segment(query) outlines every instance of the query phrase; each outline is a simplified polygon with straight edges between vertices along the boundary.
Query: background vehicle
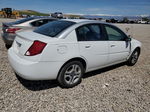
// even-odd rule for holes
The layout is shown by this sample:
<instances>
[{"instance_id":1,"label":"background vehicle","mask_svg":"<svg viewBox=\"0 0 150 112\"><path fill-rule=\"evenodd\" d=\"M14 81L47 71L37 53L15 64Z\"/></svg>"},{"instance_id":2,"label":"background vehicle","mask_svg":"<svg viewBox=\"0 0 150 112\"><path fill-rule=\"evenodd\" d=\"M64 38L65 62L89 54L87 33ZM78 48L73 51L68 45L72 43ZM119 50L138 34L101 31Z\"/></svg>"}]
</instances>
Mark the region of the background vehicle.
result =
<instances>
[{"instance_id":1,"label":"background vehicle","mask_svg":"<svg viewBox=\"0 0 150 112\"><path fill-rule=\"evenodd\" d=\"M11 46L16 35L16 31L31 30L35 29L35 28L47 23L51 21L57 20L56 19L48 17L28 17L30 18L21 19L14 22L7 23L3 23L2 26L2 32L3 30L2 36L6 46L8 48Z\"/></svg>"},{"instance_id":2,"label":"background vehicle","mask_svg":"<svg viewBox=\"0 0 150 112\"><path fill-rule=\"evenodd\" d=\"M0 17L6 18L7 16L6 12L2 9L0 12Z\"/></svg>"},{"instance_id":3,"label":"background vehicle","mask_svg":"<svg viewBox=\"0 0 150 112\"><path fill-rule=\"evenodd\" d=\"M33 80L38 80L57 79L61 86L66 87L73 87L81 82L82 76L85 72L87 72L102 68L108 66L123 62L127 62L128 65L133 66L137 61L140 54L141 47L141 43L134 39L129 38L125 33L115 26L97 21L83 20L79 20L77 19L73 20L67 19L69 20L64 20L54 21L44 25L38 28L33 31L23 32L18 33L17 37L16 37L12 47L9 49L8 54L9 61L11 65L17 74L26 79Z\"/></svg>"},{"instance_id":4,"label":"background vehicle","mask_svg":"<svg viewBox=\"0 0 150 112\"><path fill-rule=\"evenodd\" d=\"M56 12L51 14L52 17L62 19L63 17L63 13L61 12Z\"/></svg>"},{"instance_id":5,"label":"background vehicle","mask_svg":"<svg viewBox=\"0 0 150 112\"><path fill-rule=\"evenodd\" d=\"M2 8L0 12L0 16L6 18L18 18L20 15L18 11L16 10L12 10L12 8Z\"/></svg>"},{"instance_id":6,"label":"background vehicle","mask_svg":"<svg viewBox=\"0 0 150 112\"><path fill-rule=\"evenodd\" d=\"M149 21L139 20L138 23L145 24L149 23L147 22Z\"/></svg>"}]
</instances>

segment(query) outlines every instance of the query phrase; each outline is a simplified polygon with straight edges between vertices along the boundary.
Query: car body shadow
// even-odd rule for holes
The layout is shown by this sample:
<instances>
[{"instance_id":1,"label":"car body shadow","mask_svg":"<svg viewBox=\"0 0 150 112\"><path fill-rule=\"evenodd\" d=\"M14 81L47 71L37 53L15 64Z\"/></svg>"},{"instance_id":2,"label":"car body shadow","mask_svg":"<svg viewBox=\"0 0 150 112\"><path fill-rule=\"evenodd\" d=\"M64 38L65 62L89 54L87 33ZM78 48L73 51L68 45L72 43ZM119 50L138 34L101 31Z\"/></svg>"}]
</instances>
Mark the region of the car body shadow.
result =
<instances>
[{"instance_id":1,"label":"car body shadow","mask_svg":"<svg viewBox=\"0 0 150 112\"><path fill-rule=\"evenodd\" d=\"M57 87L58 86L59 86L58 82L55 80L36 80L38 81L28 80L24 79L16 74L16 76L20 83L27 89L33 91L37 91L44 90Z\"/></svg>"},{"instance_id":2,"label":"car body shadow","mask_svg":"<svg viewBox=\"0 0 150 112\"><path fill-rule=\"evenodd\" d=\"M120 67L126 65L126 63L124 62L122 63L121 63L107 67L93 71L86 73L83 75L83 78L86 78L94 76L99 74L104 73L106 72Z\"/></svg>"},{"instance_id":3,"label":"car body shadow","mask_svg":"<svg viewBox=\"0 0 150 112\"><path fill-rule=\"evenodd\" d=\"M47 89L58 87L58 86L61 87L57 81L55 80L45 80L37 81L27 80L22 78L16 74L16 76L19 81L23 86L29 90L34 91L46 90ZM108 71L115 69L124 65L125 65L125 63L121 63L119 64L107 67L101 69L86 73L83 75L83 78L86 78L94 76Z\"/></svg>"}]
</instances>

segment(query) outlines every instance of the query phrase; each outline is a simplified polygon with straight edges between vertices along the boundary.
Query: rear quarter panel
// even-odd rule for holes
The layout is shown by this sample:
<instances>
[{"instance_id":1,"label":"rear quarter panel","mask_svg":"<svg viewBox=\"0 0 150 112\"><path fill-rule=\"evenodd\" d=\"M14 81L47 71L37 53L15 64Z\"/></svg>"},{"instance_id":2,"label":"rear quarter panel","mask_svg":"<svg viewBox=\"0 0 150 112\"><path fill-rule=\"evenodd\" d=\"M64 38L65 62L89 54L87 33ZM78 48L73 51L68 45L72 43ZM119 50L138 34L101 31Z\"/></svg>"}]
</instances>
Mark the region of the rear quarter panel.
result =
<instances>
[{"instance_id":1,"label":"rear quarter panel","mask_svg":"<svg viewBox=\"0 0 150 112\"><path fill-rule=\"evenodd\" d=\"M41 61L63 61L64 63L69 60L75 57L79 57L80 56L79 53L79 48L76 37L75 31L73 31L69 33L66 37L67 38L62 39L62 38L55 42L52 42L48 43L48 44L44 50L42 54Z\"/></svg>"}]
</instances>

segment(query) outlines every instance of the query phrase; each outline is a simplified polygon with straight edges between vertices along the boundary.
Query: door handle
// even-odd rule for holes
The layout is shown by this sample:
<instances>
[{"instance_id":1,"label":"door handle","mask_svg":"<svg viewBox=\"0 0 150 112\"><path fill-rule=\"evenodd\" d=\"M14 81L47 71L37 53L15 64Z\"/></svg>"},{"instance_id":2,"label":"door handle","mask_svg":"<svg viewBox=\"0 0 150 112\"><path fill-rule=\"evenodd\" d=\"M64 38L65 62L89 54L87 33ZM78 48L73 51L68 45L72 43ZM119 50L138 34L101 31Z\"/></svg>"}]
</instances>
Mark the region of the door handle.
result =
<instances>
[{"instance_id":1,"label":"door handle","mask_svg":"<svg viewBox=\"0 0 150 112\"><path fill-rule=\"evenodd\" d=\"M111 45L111 47L115 47L115 45Z\"/></svg>"},{"instance_id":2,"label":"door handle","mask_svg":"<svg viewBox=\"0 0 150 112\"><path fill-rule=\"evenodd\" d=\"M90 48L92 46L88 45L86 46L84 47L86 48Z\"/></svg>"}]
</instances>

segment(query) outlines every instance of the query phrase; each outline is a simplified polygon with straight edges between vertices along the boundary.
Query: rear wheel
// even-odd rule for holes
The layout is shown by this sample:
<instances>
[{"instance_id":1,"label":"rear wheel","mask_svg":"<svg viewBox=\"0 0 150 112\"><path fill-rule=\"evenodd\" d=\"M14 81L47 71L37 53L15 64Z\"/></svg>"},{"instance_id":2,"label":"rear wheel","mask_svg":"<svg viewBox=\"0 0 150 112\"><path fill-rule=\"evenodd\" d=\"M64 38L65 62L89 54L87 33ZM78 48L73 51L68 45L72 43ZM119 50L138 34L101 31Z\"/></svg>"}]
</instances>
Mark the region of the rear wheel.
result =
<instances>
[{"instance_id":1,"label":"rear wheel","mask_svg":"<svg viewBox=\"0 0 150 112\"><path fill-rule=\"evenodd\" d=\"M62 87L69 88L73 87L77 85L81 82L83 73L84 73L84 69L82 63L78 61L71 61L73 62L68 62L68 63L64 65L60 71L59 75L57 79L59 83Z\"/></svg>"},{"instance_id":2,"label":"rear wheel","mask_svg":"<svg viewBox=\"0 0 150 112\"><path fill-rule=\"evenodd\" d=\"M131 66L135 65L138 60L140 53L141 52L137 49L135 49L127 62L127 65Z\"/></svg>"},{"instance_id":3,"label":"rear wheel","mask_svg":"<svg viewBox=\"0 0 150 112\"><path fill-rule=\"evenodd\" d=\"M12 46L10 45L4 44L6 45L4 46L8 49Z\"/></svg>"}]
</instances>

